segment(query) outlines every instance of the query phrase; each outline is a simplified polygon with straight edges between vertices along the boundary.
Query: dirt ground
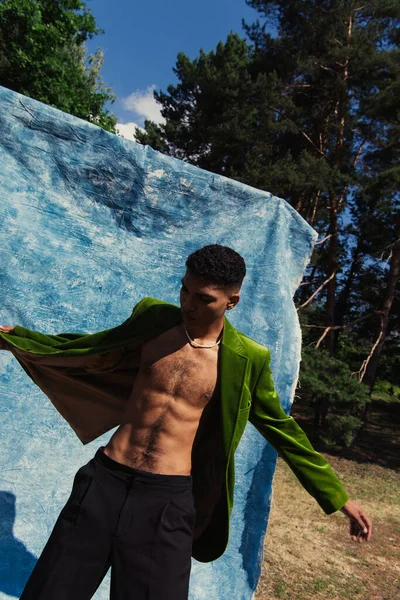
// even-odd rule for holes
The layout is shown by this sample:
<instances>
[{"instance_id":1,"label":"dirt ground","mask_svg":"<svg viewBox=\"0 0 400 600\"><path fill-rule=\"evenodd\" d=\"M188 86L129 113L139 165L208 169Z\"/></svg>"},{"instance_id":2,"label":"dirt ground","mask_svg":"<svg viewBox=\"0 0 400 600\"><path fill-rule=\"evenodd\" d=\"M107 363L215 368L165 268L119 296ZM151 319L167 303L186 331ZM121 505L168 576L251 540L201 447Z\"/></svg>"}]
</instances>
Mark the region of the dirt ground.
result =
<instances>
[{"instance_id":1,"label":"dirt ground","mask_svg":"<svg viewBox=\"0 0 400 600\"><path fill-rule=\"evenodd\" d=\"M368 426L354 449L333 456L322 451L351 497L363 507L372 520L373 525L372 540L368 543L352 542L349 533L349 520L339 511L327 516L315 501L302 487L287 465L279 458L275 476L273 498L267 536L265 542L262 572L255 596L255 600L311 600L315 599L334 600L350 599L355 600L400 600L400 472L395 463L399 459L398 446L400 439L397 420L378 404L371 409ZM291 413L305 430L309 429L311 413L297 408Z\"/></svg>"}]
</instances>

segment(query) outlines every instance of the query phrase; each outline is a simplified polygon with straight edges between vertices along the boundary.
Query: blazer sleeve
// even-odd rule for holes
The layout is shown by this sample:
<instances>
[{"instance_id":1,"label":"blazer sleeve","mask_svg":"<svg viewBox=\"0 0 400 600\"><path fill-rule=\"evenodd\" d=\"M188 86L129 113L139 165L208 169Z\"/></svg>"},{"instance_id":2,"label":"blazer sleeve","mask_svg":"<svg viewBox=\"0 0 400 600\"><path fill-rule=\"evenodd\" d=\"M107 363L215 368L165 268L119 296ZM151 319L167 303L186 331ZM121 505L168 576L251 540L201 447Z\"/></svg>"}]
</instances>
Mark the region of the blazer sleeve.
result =
<instances>
[{"instance_id":1,"label":"blazer sleeve","mask_svg":"<svg viewBox=\"0 0 400 600\"><path fill-rule=\"evenodd\" d=\"M285 461L303 486L316 500L326 514L330 514L340 509L349 498L347 494L326 459L314 449L305 433L293 418L285 413L281 404L278 393L275 389L270 366L270 352L267 348L267 355L254 389L252 403L249 415L249 420Z\"/></svg>"},{"instance_id":2,"label":"blazer sleeve","mask_svg":"<svg viewBox=\"0 0 400 600\"><path fill-rule=\"evenodd\" d=\"M155 298L149 297L145 297L134 306L130 316L123 323L108 329L89 333L65 332L54 334L49 334L26 328L20 325L14 327L13 333L9 334L0 332L0 350L11 350L10 346L14 346L22 350L30 350L36 353L48 354L64 349L64 344L68 344L68 350L89 348L95 345L105 345L115 343L120 338L121 334L129 328L132 321L143 315L154 303Z\"/></svg>"}]
</instances>

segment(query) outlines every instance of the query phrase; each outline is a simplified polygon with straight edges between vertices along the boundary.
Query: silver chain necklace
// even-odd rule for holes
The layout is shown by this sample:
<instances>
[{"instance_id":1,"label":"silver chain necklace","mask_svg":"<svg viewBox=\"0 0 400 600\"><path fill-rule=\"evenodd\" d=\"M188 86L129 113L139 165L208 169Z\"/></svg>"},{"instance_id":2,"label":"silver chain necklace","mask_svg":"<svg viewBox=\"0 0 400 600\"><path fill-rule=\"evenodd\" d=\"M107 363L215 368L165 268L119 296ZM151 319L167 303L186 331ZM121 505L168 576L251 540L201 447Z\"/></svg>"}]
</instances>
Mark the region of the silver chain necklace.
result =
<instances>
[{"instance_id":1,"label":"silver chain necklace","mask_svg":"<svg viewBox=\"0 0 400 600\"><path fill-rule=\"evenodd\" d=\"M189 336L185 323L184 326L185 332L190 344L195 347L207 348L211 348L214 347L220 343L222 339L222 331L220 335L221 336L219 340L211 345L204 345L196 343L195 341L191 339L190 334Z\"/></svg>"}]
</instances>

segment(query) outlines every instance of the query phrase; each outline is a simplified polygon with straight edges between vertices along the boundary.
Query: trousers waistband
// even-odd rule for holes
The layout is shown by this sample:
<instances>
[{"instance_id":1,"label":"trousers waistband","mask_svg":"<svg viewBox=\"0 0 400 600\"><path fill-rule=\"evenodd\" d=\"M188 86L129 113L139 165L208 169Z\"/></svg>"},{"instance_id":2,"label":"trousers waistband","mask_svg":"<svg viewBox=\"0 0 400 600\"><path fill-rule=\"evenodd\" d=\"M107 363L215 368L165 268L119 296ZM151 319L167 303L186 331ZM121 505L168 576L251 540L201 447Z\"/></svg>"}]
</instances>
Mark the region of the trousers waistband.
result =
<instances>
[{"instance_id":1,"label":"trousers waistband","mask_svg":"<svg viewBox=\"0 0 400 600\"><path fill-rule=\"evenodd\" d=\"M104 453L104 446L101 446L95 453L94 459L108 469L131 478L146 480L150 482L171 485L192 487L192 475L161 474L139 469L116 461Z\"/></svg>"}]
</instances>

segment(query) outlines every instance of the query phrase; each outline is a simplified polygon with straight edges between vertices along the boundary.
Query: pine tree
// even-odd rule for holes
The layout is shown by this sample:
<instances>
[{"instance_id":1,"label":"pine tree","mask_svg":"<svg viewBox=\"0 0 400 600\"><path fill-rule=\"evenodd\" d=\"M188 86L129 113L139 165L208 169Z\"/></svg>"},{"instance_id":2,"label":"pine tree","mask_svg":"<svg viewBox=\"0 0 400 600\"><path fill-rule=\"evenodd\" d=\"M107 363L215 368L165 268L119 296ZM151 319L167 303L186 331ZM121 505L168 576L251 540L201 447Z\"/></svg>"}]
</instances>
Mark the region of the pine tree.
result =
<instances>
[{"instance_id":1,"label":"pine tree","mask_svg":"<svg viewBox=\"0 0 400 600\"><path fill-rule=\"evenodd\" d=\"M300 315L313 303L317 309L311 314L319 321L305 324L310 328L310 340L319 348L325 347L331 356L345 348L340 342L341 334L357 341L358 367L352 369L372 390L385 341L389 335L391 352L398 353L398 232L397 217L399 209L399 30L400 4L395 0L367 0L359 4L353 0L248 0L247 4L257 10L260 18L251 25L244 24L250 45L233 33L212 52L191 60L181 53L175 70L180 83L155 94L167 123L161 127L146 122L146 133L139 138L142 143L156 143L161 150L215 172L223 174L285 198L320 234L307 275L295 297ZM277 27L278 37L274 38L265 30L269 22Z\"/></svg>"}]
</instances>

